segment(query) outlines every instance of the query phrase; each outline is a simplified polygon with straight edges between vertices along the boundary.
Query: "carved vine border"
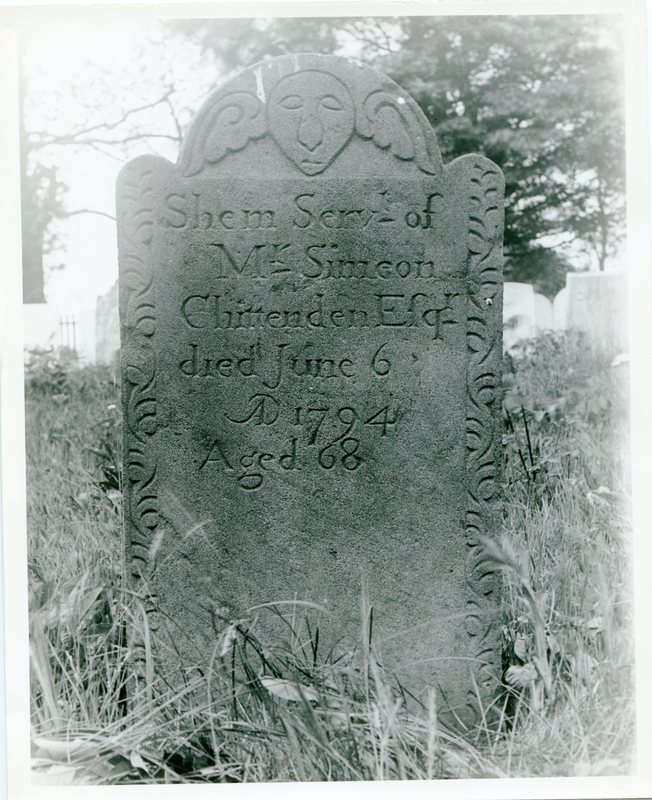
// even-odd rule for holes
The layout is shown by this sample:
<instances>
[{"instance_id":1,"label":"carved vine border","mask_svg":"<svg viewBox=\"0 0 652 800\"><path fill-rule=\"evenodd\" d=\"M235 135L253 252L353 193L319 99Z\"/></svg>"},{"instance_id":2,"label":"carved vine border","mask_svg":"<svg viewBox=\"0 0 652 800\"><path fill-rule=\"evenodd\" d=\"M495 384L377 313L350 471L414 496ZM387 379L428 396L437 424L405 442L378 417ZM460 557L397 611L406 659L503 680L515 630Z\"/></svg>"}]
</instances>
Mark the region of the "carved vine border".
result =
<instances>
[{"instance_id":1,"label":"carved vine border","mask_svg":"<svg viewBox=\"0 0 652 800\"><path fill-rule=\"evenodd\" d=\"M162 166L171 169L171 164L157 157L142 156L127 163L119 175L117 190L118 249L120 269L119 296L121 335L121 357L124 459L123 492L123 512L125 537L123 555L123 574L129 574L130 588L141 595L150 629L157 628L157 597L150 592L148 580L159 520L156 459L153 450L153 437L157 428L156 373L153 339L156 330L154 272L150 250L153 237L155 204ZM131 643L136 664L144 660L142 653L143 643L137 636Z\"/></svg>"},{"instance_id":2,"label":"carved vine border","mask_svg":"<svg viewBox=\"0 0 652 800\"><path fill-rule=\"evenodd\" d=\"M475 684L467 696L467 708L472 718L477 720L479 699L483 704L491 704L498 684L499 634L497 623L500 575L487 556L482 538L497 530L500 520L497 503L500 477L500 423L502 338L502 315L499 300L502 282L503 175L492 162L481 156L465 157L469 186L469 291L467 303L467 343L468 351L466 432L468 496L465 526L466 562L466 582L470 591L466 606L465 627L469 640Z\"/></svg>"}]
</instances>

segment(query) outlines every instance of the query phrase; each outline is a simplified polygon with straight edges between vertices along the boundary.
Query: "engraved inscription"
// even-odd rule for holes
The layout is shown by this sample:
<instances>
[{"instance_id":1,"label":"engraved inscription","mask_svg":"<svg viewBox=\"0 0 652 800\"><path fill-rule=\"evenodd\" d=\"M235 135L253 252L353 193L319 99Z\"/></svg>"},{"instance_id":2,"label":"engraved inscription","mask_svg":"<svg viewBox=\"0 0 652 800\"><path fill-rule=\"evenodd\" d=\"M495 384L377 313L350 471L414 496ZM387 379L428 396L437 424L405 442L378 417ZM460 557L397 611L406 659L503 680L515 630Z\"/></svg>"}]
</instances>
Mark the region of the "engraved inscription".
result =
<instances>
[{"instance_id":1,"label":"engraved inscription","mask_svg":"<svg viewBox=\"0 0 652 800\"><path fill-rule=\"evenodd\" d=\"M239 488L247 492L259 489L263 484L267 473L275 470L288 471L297 469L296 462L296 439L292 438L287 449L275 453L252 450L242 454L227 454L225 444L217 439L213 440L206 458L200 465L199 469L203 470L208 467L213 467L234 479Z\"/></svg>"},{"instance_id":2,"label":"engraved inscription","mask_svg":"<svg viewBox=\"0 0 652 800\"><path fill-rule=\"evenodd\" d=\"M316 193L312 191L299 194L295 196L293 202L295 209L291 226L302 230L315 227L320 227L326 230L342 230L357 229L364 230L371 226L397 222L396 217L392 213L393 204L387 190L378 190L368 201L368 205L362 207L348 208L319 207L316 203Z\"/></svg>"},{"instance_id":3,"label":"engraved inscription","mask_svg":"<svg viewBox=\"0 0 652 800\"><path fill-rule=\"evenodd\" d=\"M442 339L445 326L457 324L460 304L465 296L460 292L444 292L438 293L388 293L378 292L360 301L365 303L365 307L339 306L334 309L324 293L310 294L302 308L270 308L248 303L245 299L229 300L220 294L190 295L181 302L181 316L190 330L232 330L236 331L298 329L313 330L324 329L404 328L422 328L432 331L432 339Z\"/></svg>"},{"instance_id":4,"label":"engraved inscription","mask_svg":"<svg viewBox=\"0 0 652 800\"><path fill-rule=\"evenodd\" d=\"M297 435L290 437L288 447L282 447L277 452L253 451L242 454L234 452L227 439L213 438L199 466L200 472L209 467L234 479L241 490L252 491L261 488L268 473L280 470L305 470L313 464L326 471L339 467L346 473L350 473L362 466L367 458L365 447L374 436L385 437L393 433L401 414L400 407L387 405L379 409L321 406L297 407L287 411L285 418L281 418L281 405L277 397L262 392L251 395L240 419L224 414L228 421L239 426L278 426L284 433L290 425L300 429Z\"/></svg>"},{"instance_id":5,"label":"engraved inscription","mask_svg":"<svg viewBox=\"0 0 652 800\"><path fill-rule=\"evenodd\" d=\"M444 199L440 191L428 194L422 206L415 208L397 209L387 190L379 190L355 208L333 207L329 205L317 206L316 193L311 191L299 193L293 199L293 214L291 227L301 230L317 228L325 231L342 230L366 230L374 227L394 224L411 229L431 229L438 215L438 203ZM278 229L278 208L238 208L224 207L224 199L219 192L208 196L200 191L187 192L180 190L167 194L160 218L160 224L167 228L201 231L249 231Z\"/></svg>"},{"instance_id":6,"label":"engraved inscription","mask_svg":"<svg viewBox=\"0 0 652 800\"><path fill-rule=\"evenodd\" d=\"M161 225L174 229L180 229L207 230L212 229L229 231L236 230L243 230L274 229L274 210L268 209L254 209L242 208L238 209L222 208L221 197L215 198L211 208L204 207L201 192L193 192L189 193L179 191L166 195L163 211L160 218Z\"/></svg>"}]
</instances>

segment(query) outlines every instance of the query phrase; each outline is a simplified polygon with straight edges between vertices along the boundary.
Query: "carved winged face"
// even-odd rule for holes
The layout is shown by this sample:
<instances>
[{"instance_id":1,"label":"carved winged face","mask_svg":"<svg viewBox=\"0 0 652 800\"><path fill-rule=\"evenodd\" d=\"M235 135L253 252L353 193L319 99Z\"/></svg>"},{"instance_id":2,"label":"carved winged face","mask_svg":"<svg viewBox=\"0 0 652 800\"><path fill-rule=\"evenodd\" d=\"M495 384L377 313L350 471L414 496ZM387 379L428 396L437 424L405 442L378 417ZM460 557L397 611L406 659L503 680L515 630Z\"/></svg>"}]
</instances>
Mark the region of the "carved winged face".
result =
<instances>
[{"instance_id":1,"label":"carved winged face","mask_svg":"<svg viewBox=\"0 0 652 800\"><path fill-rule=\"evenodd\" d=\"M268 126L270 133L286 157L307 175L314 175L323 171L343 149L353 133L354 127L354 103L349 91L342 82L330 74L316 70L306 70L283 78L273 89L268 103Z\"/></svg>"}]
</instances>

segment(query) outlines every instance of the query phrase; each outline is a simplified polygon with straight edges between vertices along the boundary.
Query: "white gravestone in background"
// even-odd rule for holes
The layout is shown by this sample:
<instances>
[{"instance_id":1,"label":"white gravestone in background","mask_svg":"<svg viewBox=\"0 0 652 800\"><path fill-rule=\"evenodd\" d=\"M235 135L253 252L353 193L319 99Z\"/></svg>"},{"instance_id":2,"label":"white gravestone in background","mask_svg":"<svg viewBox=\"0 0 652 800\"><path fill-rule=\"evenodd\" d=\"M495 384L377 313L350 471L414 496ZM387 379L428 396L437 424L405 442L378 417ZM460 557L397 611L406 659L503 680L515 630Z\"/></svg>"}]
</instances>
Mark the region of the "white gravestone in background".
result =
<instances>
[{"instance_id":1,"label":"white gravestone in background","mask_svg":"<svg viewBox=\"0 0 652 800\"><path fill-rule=\"evenodd\" d=\"M568 290L565 286L555 297L552 304L553 322L553 327L555 331L562 331L567 329Z\"/></svg>"},{"instance_id":2,"label":"white gravestone in background","mask_svg":"<svg viewBox=\"0 0 652 800\"><path fill-rule=\"evenodd\" d=\"M119 318L118 305L118 285L117 280L106 294L97 297L96 306L96 363L107 364L114 363L120 348Z\"/></svg>"},{"instance_id":3,"label":"white gravestone in background","mask_svg":"<svg viewBox=\"0 0 652 800\"><path fill-rule=\"evenodd\" d=\"M553 329L553 304L547 297L536 292L534 296L535 316L535 328L537 333L548 331Z\"/></svg>"},{"instance_id":4,"label":"white gravestone in background","mask_svg":"<svg viewBox=\"0 0 652 800\"><path fill-rule=\"evenodd\" d=\"M83 309L74 313L74 317L76 322L76 336L75 340L77 356L81 364L89 365L95 362L95 357L96 343L95 339L96 333L96 316L95 309Z\"/></svg>"},{"instance_id":5,"label":"white gravestone in background","mask_svg":"<svg viewBox=\"0 0 652 800\"><path fill-rule=\"evenodd\" d=\"M584 332L589 346L608 355L613 355L627 350L627 311L628 307L626 274L620 273L585 273L568 273L565 287L557 294L552 302L542 294L536 294L530 284L511 282L504 283L504 349L509 350L521 341L547 330L563 331L571 329Z\"/></svg>"},{"instance_id":6,"label":"white gravestone in background","mask_svg":"<svg viewBox=\"0 0 652 800\"><path fill-rule=\"evenodd\" d=\"M593 349L613 356L628 349L627 338L627 322L628 304L626 275L622 273L568 273L567 278L568 302L566 328L586 332L589 346Z\"/></svg>"},{"instance_id":7,"label":"white gravestone in background","mask_svg":"<svg viewBox=\"0 0 652 800\"><path fill-rule=\"evenodd\" d=\"M504 282L503 330L503 344L504 350L509 350L520 341L535 336L535 297L532 285L518 282Z\"/></svg>"}]
</instances>

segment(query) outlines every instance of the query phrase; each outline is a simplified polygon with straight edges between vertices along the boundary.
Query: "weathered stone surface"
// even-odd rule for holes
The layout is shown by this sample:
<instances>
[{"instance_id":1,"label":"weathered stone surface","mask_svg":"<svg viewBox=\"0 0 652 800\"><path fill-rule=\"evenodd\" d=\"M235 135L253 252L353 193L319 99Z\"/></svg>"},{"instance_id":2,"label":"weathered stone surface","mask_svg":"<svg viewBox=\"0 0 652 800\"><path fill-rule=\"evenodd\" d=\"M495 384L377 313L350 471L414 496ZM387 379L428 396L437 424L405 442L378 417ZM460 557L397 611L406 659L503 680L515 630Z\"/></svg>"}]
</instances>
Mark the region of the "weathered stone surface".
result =
<instances>
[{"instance_id":1,"label":"weathered stone surface","mask_svg":"<svg viewBox=\"0 0 652 800\"><path fill-rule=\"evenodd\" d=\"M330 613L320 616L320 641L352 646L360 636L360 597L363 584L374 610L374 637L386 667L417 695L428 684L439 687L441 704L469 722L477 710L477 694L488 700L494 691L500 655L497 607L499 580L483 550L482 537L494 535L499 525L500 374L501 370L503 181L499 168L483 157L470 154L443 168L433 131L412 99L391 80L364 66L336 57L304 55L278 58L250 68L210 96L191 125L176 166L156 157L143 156L124 166L118 188L123 399L125 418L125 500L126 554L134 585L148 597L151 624L168 670L175 652L185 665L208 663L219 622L213 610L235 617L260 604L298 599L320 603Z\"/></svg>"}]
</instances>

